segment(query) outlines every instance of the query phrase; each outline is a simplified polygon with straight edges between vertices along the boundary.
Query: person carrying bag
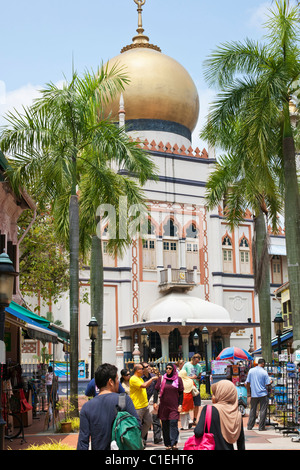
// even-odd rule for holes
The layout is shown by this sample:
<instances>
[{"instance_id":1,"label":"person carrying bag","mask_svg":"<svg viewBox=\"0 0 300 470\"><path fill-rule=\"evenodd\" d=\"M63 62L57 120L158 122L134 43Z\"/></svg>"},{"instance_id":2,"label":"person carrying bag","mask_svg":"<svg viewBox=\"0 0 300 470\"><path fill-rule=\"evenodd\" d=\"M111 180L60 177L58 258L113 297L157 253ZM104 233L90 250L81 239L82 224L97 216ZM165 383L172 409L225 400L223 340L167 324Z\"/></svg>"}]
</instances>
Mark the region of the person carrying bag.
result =
<instances>
[{"instance_id":1,"label":"person carrying bag","mask_svg":"<svg viewBox=\"0 0 300 470\"><path fill-rule=\"evenodd\" d=\"M214 450L215 446L214 435L210 431L211 423L212 409L212 405L207 405L206 410L205 418L204 433L201 437L191 436L185 443L183 450L193 450L191 451L200 450Z\"/></svg>"},{"instance_id":2,"label":"person carrying bag","mask_svg":"<svg viewBox=\"0 0 300 470\"><path fill-rule=\"evenodd\" d=\"M194 433L196 438L200 438L206 433L206 417L207 413L210 413L209 409L211 408L211 422L209 432L214 435L215 450L234 450L234 444L236 445L238 450L245 450L245 442L243 426L243 419L238 407L238 398L237 389L231 381L227 380L221 380L211 386L212 394L212 406L210 405L205 406L202 410L199 421L196 426Z\"/></svg>"}]
</instances>

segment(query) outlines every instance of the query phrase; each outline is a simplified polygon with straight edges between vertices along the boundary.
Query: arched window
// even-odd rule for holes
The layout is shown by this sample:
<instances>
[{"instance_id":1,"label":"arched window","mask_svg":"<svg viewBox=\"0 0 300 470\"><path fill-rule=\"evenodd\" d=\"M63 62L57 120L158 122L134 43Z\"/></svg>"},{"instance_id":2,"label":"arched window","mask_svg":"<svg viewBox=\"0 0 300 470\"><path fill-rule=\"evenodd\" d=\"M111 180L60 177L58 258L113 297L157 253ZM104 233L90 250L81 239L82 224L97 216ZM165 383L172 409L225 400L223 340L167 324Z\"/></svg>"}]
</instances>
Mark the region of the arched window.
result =
<instances>
[{"instance_id":1,"label":"arched window","mask_svg":"<svg viewBox=\"0 0 300 470\"><path fill-rule=\"evenodd\" d=\"M178 240L175 238L178 237L178 229L171 217L163 227L163 252L164 268L168 267L169 265L173 268L178 269Z\"/></svg>"},{"instance_id":2,"label":"arched window","mask_svg":"<svg viewBox=\"0 0 300 470\"><path fill-rule=\"evenodd\" d=\"M182 346L182 338L180 333L178 329L176 327L174 330L170 332L169 337L169 357L172 361L172 359L177 359L180 352L181 352Z\"/></svg>"},{"instance_id":3,"label":"arched window","mask_svg":"<svg viewBox=\"0 0 300 470\"><path fill-rule=\"evenodd\" d=\"M223 265L223 272L233 272L233 256L232 243L231 238L227 235L223 238L222 245Z\"/></svg>"},{"instance_id":4,"label":"arched window","mask_svg":"<svg viewBox=\"0 0 300 470\"><path fill-rule=\"evenodd\" d=\"M150 219L148 219L148 235L144 238L143 243L143 268L148 269L156 269L157 265L156 258L156 245L155 228Z\"/></svg>"},{"instance_id":5,"label":"arched window","mask_svg":"<svg viewBox=\"0 0 300 470\"><path fill-rule=\"evenodd\" d=\"M193 223L191 223L186 230L186 238L192 238L197 239L198 237L198 230L195 224Z\"/></svg>"},{"instance_id":6,"label":"arched window","mask_svg":"<svg viewBox=\"0 0 300 470\"><path fill-rule=\"evenodd\" d=\"M250 254L249 243L245 236L243 236L240 241L239 246L240 267L240 270L241 274L249 274L251 273L250 260Z\"/></svg>"},{"instance_id":7,"label":"arched window","mask_svg":"<svg viewBox=\"0 0 300 470\"><path fill-rule=\"evenodd\" d=\"M149 356L150 360L152 360L159 359L162 355L161 341L159 333L150 331L149 336Z\"/></svg>"},{"instance_id":8,"label":"arched window","mask_svg":"<svg viewBox=\"0 0 300 470\"><path fill-rule=\"evenodd\" d=\"M163 236L166 237L177 237L178 235L178 231L177 227L174 223L173 219L170 218L167 222L163 227Z\"/></svg>"}]
</instances>

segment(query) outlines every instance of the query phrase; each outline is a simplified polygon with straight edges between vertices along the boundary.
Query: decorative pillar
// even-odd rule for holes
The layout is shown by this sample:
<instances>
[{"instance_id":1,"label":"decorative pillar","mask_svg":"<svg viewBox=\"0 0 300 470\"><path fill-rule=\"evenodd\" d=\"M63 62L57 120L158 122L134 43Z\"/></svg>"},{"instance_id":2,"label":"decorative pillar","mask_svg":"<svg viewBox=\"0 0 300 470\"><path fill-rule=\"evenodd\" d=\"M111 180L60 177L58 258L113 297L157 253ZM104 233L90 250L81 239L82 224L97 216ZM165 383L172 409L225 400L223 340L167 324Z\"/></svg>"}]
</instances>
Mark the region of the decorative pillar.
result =
<instances>
[{"instance_id":1,"label":"decorative pillar","mask_svg":"<svg viewBox=\"0 0 300 470\"><path fill-rule=\"evenodd\" d=\"M185 243L185 239L180 239L179 242L179 257L180 269L186 269L186 254Z\"/></svg>"},{"instance_id":2,"label":"decorative pillar","mask_svg":"<svg viewBox=\"0 0 300 470\"><path fill-rule=\"evenodd\" d=\"M139 346L137 342L134 345L134 350L132 354L133 356L133 361L136 365L136 363L140 363L140 356L141 354L139 350Z\"/></svg>"},{"instance_id":3,"label":"decorative pillar","mask_svg":"<svg viewBox=\"0 0 300 470\"><path fill-rule=\"evenodd\" d=\"M182 349L183 359L187 361L189 360L189 334L181 334L182 342Z\"/></svg>"},{"instance_id":4,"label":"decorative pillar","mask_svg":"<svg viewBox=\"0 0 300 470\"><path fill-rule=\"evenodd\" d=\"M162 352L162 356L163 360L169 360L169 334L160 334L161 344Z\"/></svg>"},{"instance_id":5,"label":"decorative pillar","mask_svg":"<svg viewBox=\"0 0 300 470\"><path fill-rule=\"evenodd\" d=\"M208 361L211 361L212 357L212 337L210 333L207 346L207 351Z\"/></svg>"},{"instance_id":6,"label":"decorative pillar","mask_svg":"<svg viewBox=\"0 0 300 470\"><path fill-rule=\"evenodd\" d=\"M157 267L157 271L158 281L159 285L161 281L160 275L160 271L164 268L163 259L163 241L161 237L158 237L156 240L156 251Z\"/></svg>"},{"instance_id":7,"label":"decorative pillar","mask_svg":"<svg viewBox=\"0 0 300 470\"><path fill-rule=\"evenodd\" d=\"M119 335L118 342L116 349L116 368L117 366L119 373L124 367L124 357L121 338Z\"/></svg>"},{"instance_id":8,"label":"decorative pillar","mask_svg":"<svg viewBox=\"0 0 300 470\"><path fill-rule=\"evenodd\" d=\"M167 274L168 284L171 284L172 282L172 270L171 265L168 265L167 268Z\"/></svg>"},{"instance_id":9,"label":"decorative pillar","mask_svg":"<svg viewBox=\"0 0 300 470\"><path fill-rule=\"evenodd\" d=\"M121 93L119 104L119 127L124 127L125 125L125 111L124 102L123 93Z\"/></svg>"},{"instance_id":10,"label":"decorative pillar","mask_svg":"<svg viewBox=\"0 0 300 470\"><path fill-rule=\"evenodd\" d=\"M230 334L224 334L222 335L223 349L227 347L230 347Z\"/></svg>"}]
</instances>

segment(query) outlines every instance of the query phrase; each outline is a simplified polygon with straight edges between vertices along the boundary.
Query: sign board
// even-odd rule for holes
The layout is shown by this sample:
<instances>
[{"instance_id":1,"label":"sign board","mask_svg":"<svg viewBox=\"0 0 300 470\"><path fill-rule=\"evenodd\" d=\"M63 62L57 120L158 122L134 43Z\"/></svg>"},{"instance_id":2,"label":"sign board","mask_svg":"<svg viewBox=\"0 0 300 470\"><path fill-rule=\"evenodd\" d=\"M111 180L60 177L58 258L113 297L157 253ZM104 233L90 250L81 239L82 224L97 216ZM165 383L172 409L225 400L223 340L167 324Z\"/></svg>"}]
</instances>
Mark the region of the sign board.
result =
<instances>
[{"instance_id":1,"label":"sign board","mask_svg":"<svg viewBox=\"0 0 300 470\"><path fill-rule=\"evenodd\" d=\"M226 370L227 366L232 364L232 362L225 360L221 361L214 360L216 361L211 361L211 371L212 375L226 375Z\"/></svg>"},{"instance_id":2,"label":"sign board","mask_svg":"<svg viewBox=\"0 0 300 470\"><path fill-rule=\"evenodd\" d=\"M55 362L54 371L56 376L59 377L66 377L70 375L70 364L66 362L62 361L60 362ZM79 361L78 364L78 378L85 378L85 361ZM53 367L53 360L48 363Z\"/></svg>"}]
</instances>

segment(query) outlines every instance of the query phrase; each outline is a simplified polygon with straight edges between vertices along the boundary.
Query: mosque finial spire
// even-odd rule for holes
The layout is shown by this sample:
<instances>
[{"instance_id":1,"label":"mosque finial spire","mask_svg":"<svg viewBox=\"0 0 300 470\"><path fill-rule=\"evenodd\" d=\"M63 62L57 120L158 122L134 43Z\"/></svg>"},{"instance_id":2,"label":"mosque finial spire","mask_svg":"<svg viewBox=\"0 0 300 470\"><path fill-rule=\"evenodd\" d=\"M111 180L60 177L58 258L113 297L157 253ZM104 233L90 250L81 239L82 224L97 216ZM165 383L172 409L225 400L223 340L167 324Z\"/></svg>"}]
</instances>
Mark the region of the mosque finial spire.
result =
<instances>
[{"instance_id":1,"label":"mosque finial spire","mask_svg":"<svg viewBox=\"0 0 300 470\"><path fill-rule=\"evenodd\" d=\"M142 11L143 11L142 7L146 2L146 0L134 0L134 1L138 7L137 9L138 15L138 26L137 30L136 30L138 34L132 38L132 44L128 46L125 46L121 51L121 52L125 52L127 50L134 48L144 47L154 49L160 52L161 52L161 49L157 46L150 44L149 43L149 37L144 34L143 24L142 19Z\"/></svg>"},{"instance_id":2,"label":"mosque finial spire","mask_svg":"<svg viewBox=\"0 0 300 470\"><path fill-rule=\"evenodd\" d=\"M144 31L142 23L142 6L145 4L146 0L134 0L138 7L137 9L138 13L138 26L137 31L138 35L133 38L133 43L141 43L146 44L144 43L149 43L149 37L148 37L142 33L144 33Z\"/></svg>"},{"instance_id":3,"label":"mosque finial spire","mask_svg":"<svg viewBox=\"0 0 300 470\"><path fill-rule=\"evenodd\" d=\"M137 31L140 35L141 34L145 31L144 30L142 26L142 6L145 4L146 0L134 0L134 1L138 6L137 10L138 12L138 27Z\"/></svg>"}]
</instances>

